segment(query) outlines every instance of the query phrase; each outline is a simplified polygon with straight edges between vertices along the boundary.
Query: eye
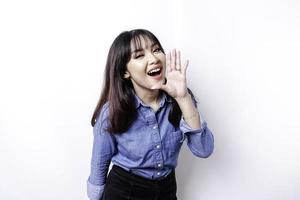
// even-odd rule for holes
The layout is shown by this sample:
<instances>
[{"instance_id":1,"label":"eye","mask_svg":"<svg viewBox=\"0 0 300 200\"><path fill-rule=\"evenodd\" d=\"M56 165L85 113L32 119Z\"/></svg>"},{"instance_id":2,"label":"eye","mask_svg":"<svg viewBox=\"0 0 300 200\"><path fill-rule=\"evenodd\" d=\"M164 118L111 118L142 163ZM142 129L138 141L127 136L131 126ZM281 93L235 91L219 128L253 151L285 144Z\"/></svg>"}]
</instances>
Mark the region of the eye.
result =
<instances>
[{"instance_id":1,"label":"eye","mask_svg":"<svg viewBox=\"0 0 300 200\"><path fill-rule=\"evenodd\" d=\"M159 47L157 48L156 49L155 47L154 52L160 52L161 50Z\"/></svg>"},{"instance_id":2,"label":"eye","mask_svg":"<svg viewBox=\"0 0 300 200\"><path fill-rule=\"evenodd\" d=\"M135 55L134 58L136 59L140 58L144 56L143 54L137 54L139 55Z\"/></svg>"}]
</instances>

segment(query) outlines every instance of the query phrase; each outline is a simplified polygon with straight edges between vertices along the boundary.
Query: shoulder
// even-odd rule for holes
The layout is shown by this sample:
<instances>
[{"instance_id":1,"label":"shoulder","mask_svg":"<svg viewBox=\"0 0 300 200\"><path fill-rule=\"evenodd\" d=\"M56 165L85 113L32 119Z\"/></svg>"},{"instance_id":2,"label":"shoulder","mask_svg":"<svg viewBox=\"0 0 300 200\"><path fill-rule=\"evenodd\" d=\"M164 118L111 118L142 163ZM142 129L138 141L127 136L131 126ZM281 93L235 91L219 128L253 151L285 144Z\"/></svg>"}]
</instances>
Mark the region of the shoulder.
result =
<instances>
[{"instance_id":1,"label":"shoulder","mask_svg":"<svg viewBox=\"0 0 300 200\"><path fill-rule=\"evenodd\" d=\"M101 110L96 118L96 121L94 127L96 129L100 129L104 123L108 120L109 112L109 103L107 102L102 106Z\"/></svg>"}]
</instances>

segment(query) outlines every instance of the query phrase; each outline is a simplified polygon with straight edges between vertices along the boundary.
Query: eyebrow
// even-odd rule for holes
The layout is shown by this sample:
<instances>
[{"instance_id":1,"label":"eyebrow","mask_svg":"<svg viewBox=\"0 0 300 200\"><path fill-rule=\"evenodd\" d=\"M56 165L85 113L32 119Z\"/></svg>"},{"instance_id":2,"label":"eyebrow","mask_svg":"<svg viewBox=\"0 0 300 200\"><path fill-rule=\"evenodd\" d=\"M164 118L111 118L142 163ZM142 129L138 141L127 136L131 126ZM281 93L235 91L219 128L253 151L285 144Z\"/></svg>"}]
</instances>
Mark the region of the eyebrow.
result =
<instances>
[{"instance_id":1,"label":"eyebrow","mask_svg":"<svg viewBox=\"0 0 300 200\"><path fill-rule=\"evenodd\" d=\"M138 48L140 49L135 49L132 53L132 54L135 53L145 50L142 48ZM158 45L158 43L154 43L151 45L151 49L152 48L157 45Z\"/></svg>"}]
</instances>

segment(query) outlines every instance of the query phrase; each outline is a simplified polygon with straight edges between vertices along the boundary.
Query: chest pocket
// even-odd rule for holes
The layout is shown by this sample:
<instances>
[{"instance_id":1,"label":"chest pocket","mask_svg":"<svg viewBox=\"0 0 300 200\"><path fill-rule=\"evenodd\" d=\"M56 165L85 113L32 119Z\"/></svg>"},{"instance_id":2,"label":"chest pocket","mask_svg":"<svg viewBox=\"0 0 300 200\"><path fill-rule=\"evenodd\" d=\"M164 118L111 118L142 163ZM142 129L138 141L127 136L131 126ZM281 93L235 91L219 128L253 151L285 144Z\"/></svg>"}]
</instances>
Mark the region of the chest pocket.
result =
<instances>
[{"instance_id":1,"label":"chest pocket","mask_svg":"<svg viewBox=\"0 0 300 200\"><path fill-rule=\"evenodd\" d=\"M168 135L166 142L166 148L169 153L169 154L173 154L179 151L180 148L184 140L184 137L181 130L177 130L177 131L170 132Z\"/></svg>"}]
</instances>

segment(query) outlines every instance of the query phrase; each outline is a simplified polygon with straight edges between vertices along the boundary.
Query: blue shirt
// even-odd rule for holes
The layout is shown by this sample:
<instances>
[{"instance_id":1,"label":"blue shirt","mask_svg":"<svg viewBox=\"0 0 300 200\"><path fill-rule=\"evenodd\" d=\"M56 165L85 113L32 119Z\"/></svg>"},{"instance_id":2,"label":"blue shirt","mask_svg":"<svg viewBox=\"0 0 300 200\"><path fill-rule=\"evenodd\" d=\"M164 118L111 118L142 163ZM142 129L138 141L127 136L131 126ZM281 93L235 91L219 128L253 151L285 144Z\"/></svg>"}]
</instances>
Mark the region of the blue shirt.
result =
<instances>
[{"instance_id":1,"label":"blue shirt","mask_svg":"<svg viewBox=\"0 0 300 200\"><path fill-rule=\"evenodd\" d=\"M111 162L134 174L150 179L156 179L167 176L177 165L178 156L184 140L187 139L187 144L192 153L197 156L202 158L206 158L213 152L214 144L214 138L205 121L200 116L201 122L201 129L193 129L181 118L179 127L175 127L168 121L168 117L171 106L172 98L167 95L163 92L160 101L159 108L156 112L149 106L144 104L138 96L135 96L135 103L138 115L136 120L126 132L118 135L109 133L105 130L108 125L108 120L109 108L108 103L104 104L95 124L93 129L94 139L91 163L91 171L87 183L87 189L88 197L92 200L100 200L103 192L110 163Z\"/></svg>"}]
</instances>

